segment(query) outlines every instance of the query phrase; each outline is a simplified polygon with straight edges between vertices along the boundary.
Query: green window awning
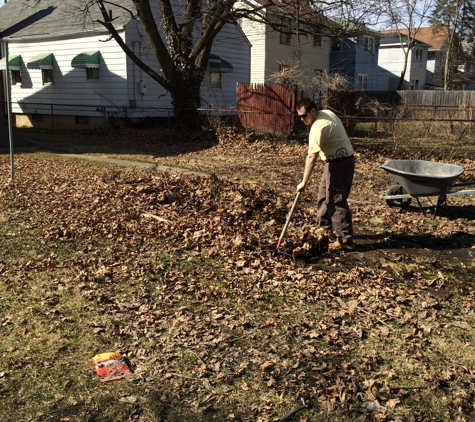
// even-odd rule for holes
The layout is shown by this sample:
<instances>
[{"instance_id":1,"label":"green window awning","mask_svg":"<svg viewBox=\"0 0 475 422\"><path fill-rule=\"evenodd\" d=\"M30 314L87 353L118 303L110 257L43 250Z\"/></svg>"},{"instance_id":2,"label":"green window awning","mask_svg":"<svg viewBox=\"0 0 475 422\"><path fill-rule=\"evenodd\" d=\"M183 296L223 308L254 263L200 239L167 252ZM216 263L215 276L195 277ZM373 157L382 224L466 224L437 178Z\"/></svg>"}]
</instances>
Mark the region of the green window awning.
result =
<instances>
[{"instance_id":1,"label":"green window awning","mask_svg":"<svg viewBox=\"0 0 475 422\"><path fill-rule=\"evenodd\" d=\"M35 56L27 62L27 68L30 69L53 69L53 60L54 56L53 53L41 53Z\"/></svg>"},{"instance_id":2,"label":"green window awning","mask_svg":"<svg viewBox=\"0 0 475 422\"><path fill-rule=\"evenodd\" d=\"M10 70L21 70L21 55L9 55L8 65ZM0 60L0 69L4 70L5 68L6 70L6 59L5 57Z\"/></svg>"},{"instance_id":3,"label":"green window awning","mask_svg":"<svg viewBox=\"0 0 475 422\"><path fill-rule=\"evenodd\" d=\"M100 62L100 53L97 49L96 51L86 51L74 57L71 62L71 66L74 68L99 68Z\"/></svg>"},{"instance_id":4,"label":"green window awning","mask_svg":"<svg viewBox=\"0 0 475 422\"><path fill-rule=\"evenodd\" d=\"M208 69L212 72L229 73L233 73L234 69L231 63L228 62L216 55L212 54L210 54L210 56L208 64Z\"/></svg>"}]
</instances>

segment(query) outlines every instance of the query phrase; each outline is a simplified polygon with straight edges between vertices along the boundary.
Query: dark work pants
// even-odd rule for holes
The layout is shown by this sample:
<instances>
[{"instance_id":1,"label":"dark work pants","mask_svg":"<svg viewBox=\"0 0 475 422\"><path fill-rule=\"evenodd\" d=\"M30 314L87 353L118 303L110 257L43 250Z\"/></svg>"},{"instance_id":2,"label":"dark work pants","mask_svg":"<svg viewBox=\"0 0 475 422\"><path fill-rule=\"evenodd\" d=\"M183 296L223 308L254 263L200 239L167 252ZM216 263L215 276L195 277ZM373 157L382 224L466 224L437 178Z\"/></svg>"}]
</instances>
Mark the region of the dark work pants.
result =
<instances>
[{"instance_id":1,"label":"dark work pants","mask_svg":"<svg viewBox=\"0 0 475 422\"><path fill-rule=\"evenodd\" d=\"M319 188L317 203L317 226L326 229L332 229L339 240L343 243L353 240L353 232L352 215L347 200L352 186L355 167L354 157L350 159L325 163Z\"/></svg>"}]
</instances>

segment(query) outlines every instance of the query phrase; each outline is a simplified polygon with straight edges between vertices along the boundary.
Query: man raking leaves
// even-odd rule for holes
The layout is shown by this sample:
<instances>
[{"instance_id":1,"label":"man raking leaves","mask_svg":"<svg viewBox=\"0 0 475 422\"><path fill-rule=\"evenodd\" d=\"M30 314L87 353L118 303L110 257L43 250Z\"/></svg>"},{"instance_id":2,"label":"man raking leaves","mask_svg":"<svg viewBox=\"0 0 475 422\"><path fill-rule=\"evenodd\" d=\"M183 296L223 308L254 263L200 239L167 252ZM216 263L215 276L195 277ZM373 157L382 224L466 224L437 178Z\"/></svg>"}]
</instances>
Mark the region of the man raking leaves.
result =
<instances>
[{"instance_id":1,"label":"man raking leaves","mask_svg":"<svg viewBox=\"0 0 475 422\"><path fill-rule=\"evenodd\" d=\"M337 239L328 245L330 249L354 250L352 215L347 200L352 186L355 168L354 151L345 129L340 119L331 110L322 110L318 111L315 103L306 97L298 102L297 107L298 115L306 125L310 126L308 156L306 160L304 173L302 181L297 187L297 192L302 192L306 187L316 163L318 154L324 163L323 171L318 192L317 207L317 226L329 232L333 231Z\"/></svg>"}]
</instances>

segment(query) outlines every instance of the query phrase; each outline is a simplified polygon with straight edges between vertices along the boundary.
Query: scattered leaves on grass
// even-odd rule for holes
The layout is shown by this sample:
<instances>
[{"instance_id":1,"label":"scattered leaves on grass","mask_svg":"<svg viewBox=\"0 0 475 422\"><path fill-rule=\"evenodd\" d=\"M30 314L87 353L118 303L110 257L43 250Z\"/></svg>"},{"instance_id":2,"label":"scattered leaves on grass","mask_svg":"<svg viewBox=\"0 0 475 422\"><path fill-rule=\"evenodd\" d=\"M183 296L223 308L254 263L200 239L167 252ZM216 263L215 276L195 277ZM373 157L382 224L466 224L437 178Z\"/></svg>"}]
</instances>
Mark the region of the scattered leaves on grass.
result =
<instances>
[{"instance_id":1,"label":"scattered leaves on grass","mask_svg":"<svg viewBox=\"0 0 475 422\"><path fill-rule=\"evenodd\" d=\"M215 411L219 420L277 421L304 398L311 404L299 414L305 419L307 411L328 421L329 414L359 420L438 416L427 404L439 396L448 397L450 413L461 417L473 411L473 320L473 289L470 283L471 255L457 266L450 255L455 244L469 248L475 231L466 215L466 204L433 220L416 210L397 212L376 200L387 180L376 168L382 157L375 152L359 153L352 206L356 233L361 236L360 250L352 254L327 252L328 239L313 227L315 192L309 189L301 206L295 212L280 251L274 250L303 168L303 145L270 145L263 142L244 144L241 140L236 147L242 163L259 170L252 155L283 169L285 157L302 157L302 167L284 171L281 187L274 176L262 184L216 175L210 177L116 168L100 171L89 163L23 155L17 158L17 179L1 184L2 234L6 253L0 262L4 309L0 325L10 332L20 326L25 337L35 330L31 320L54 333L73 327L93 339L98 349L107 346L123 352L134 366L134 390L124 392L118 401L129 408L128 420L138 420L147 407L143 399L159 393L158 403L167 409L169 420L188 420L181 413L206 415ZM2 355L0 389L15 410L28 404L14 383L4 388L5 380L33 366L49 368L52 358L37 358L25 351L16 336L14 345ZM58 360L79 340L73 331L45 341ZM225 142L194 154L202 158L229 148ZM81 305L74 309L68 309L65 293L75 296ZM77 311L94 314L86 323L77 321ZM43 284L32 285L32 274L43 274ZM454 343L461 353L453 357ZM18 298L20 309L9 299ZM49 282L54 288L40 291Z\"/></svg>"}]
</instances>

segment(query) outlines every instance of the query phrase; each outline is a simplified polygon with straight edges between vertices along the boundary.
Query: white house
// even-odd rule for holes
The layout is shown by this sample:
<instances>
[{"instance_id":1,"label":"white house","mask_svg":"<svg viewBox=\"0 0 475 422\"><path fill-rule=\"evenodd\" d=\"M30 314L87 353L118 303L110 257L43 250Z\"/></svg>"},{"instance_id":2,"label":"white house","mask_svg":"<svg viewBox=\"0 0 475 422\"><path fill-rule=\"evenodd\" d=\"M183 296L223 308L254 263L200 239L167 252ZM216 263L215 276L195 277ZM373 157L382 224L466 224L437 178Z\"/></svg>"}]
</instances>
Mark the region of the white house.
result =
<instances>
[{"instance_id":1,"label":"white house","mask_svg":"<svg viewBox=\"0 0 475 422\"><path fill-rule=\"evenodd\" d=\"M448 32L447 28L443 27L434 32L432 27L423 27L418 30L417 38L424 43L429 45L426 72L426 78L425 83L426 89L443 89L444 83L444 77L445 59L447 51L448 39Z\"/></svg>"},{"instance_id":2,"label":"white house","mask_svg":"<svg viewBox=\"0 0 475 422\"><path fill-rule=\"evenodd\" d=\"M84 23L72 12L71 3L60 0L42 0L37 7L25 7L24 0L11 0L0 8L0 35L3 46L8 45L12 109L16 119L16 126L50 126L53 119L55 128L76 126L81 127L103 126L106 119L126 117L131 118L172 116L171 97L163 87L153 80L128 58L116 41L110 38L104 27L93 20L102 18L98 12ZM250 44L238 24L227 24L214 40L207 73L201 88L202 104L220 109L236 109L236 83L250 81ZM160 67L140 24L121 8L109 4L109 13L125 44L149 66L160 72ZM6 69L5 52L2 48L0 69ZM130 0L121 0L113 2L131 6Z\"/></svg>"},{"instance_id":3,"label":"white house","mask_svg":"<svg viewBox=\"0 0 475 422\"><path fill-rule=\"evenodd\" d=\"M306 76L310 77L323 71L328 71L330 61L329 57L332 45L330 38L316 35L305 35L297 33L296 13L291 3L287 2L276 1L274 7L261 9L262 16L273 22L275 26L280 28L280 32L273 29L271 25L249 19L242 19L240 25L252 45L251 52L251 83L269 83L271 75L277 73L286 67L297 63ZM314 10L307 10L301 19L310 19L311 15L318 16ZM244 3L238 3L242 8Z\"/></svg>"},{"instance_id":4,"label":"white house","mask_svg":"<svg viewBox=\"0 0 475 422\"><path fill-rule=\"evenodd\" d=\"M399 81L404 65L404 52L408 47L408 37L401 33L402 43L396 31L386 30L388 31L380 31L382 35L380 42L378 61L378 69L379 73L377 90L397 90ZM409 51L408 58L407 67L404 78L404 90L420 90L425 89L426 69L429 45L421 41L416 39L415 44Z\"/></svg>"}]
</instances>

